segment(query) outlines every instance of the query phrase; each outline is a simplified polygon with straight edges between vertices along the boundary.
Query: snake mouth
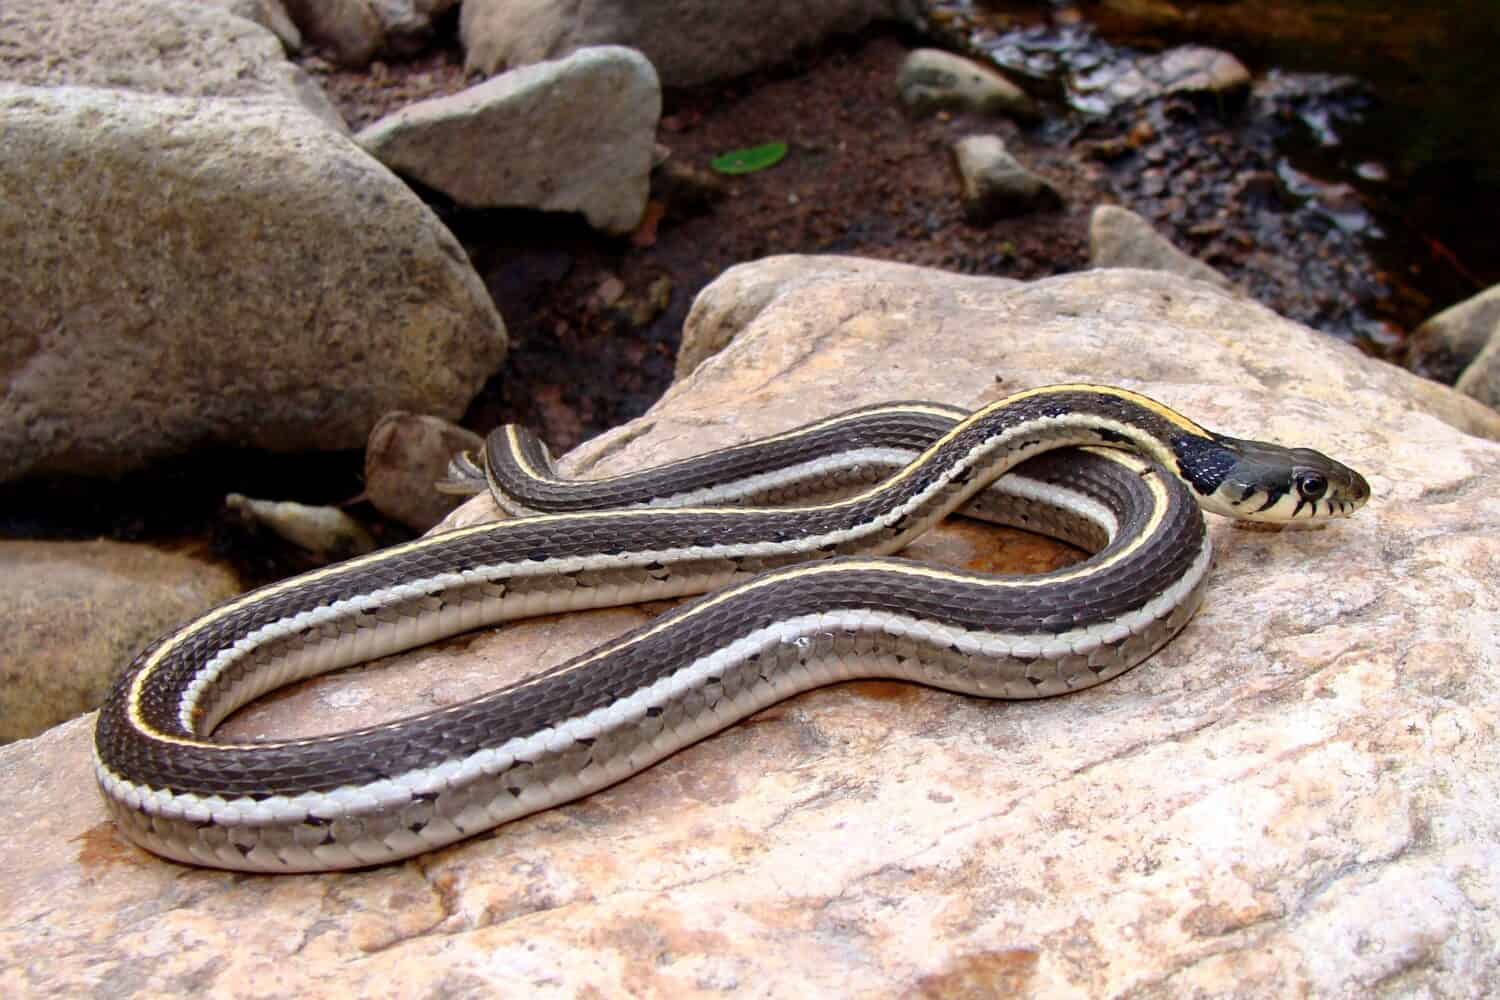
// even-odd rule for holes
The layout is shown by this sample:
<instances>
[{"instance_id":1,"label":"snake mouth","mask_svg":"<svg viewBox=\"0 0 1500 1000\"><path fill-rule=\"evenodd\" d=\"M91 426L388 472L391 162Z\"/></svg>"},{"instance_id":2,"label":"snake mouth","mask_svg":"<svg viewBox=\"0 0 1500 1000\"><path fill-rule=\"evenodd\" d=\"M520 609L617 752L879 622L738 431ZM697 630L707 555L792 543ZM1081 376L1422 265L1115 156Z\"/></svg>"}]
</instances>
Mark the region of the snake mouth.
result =
<instances>
[{"instance_id":1,"label":"snake mouth","mask_svg":"<svg viewBox=\"0 0 1500 1000\"><path fill-rule=\"evenodd\" d=\"M1360 509L1371 497L1370 485L1358 472L1320 452L1307 448L1295 448L1219 435L1216 439L1237 458L1214 489L1202 502L1205 508L1243 521L1269 523L1313 523L1348 517Z\"/></svg>"}]
</instances>

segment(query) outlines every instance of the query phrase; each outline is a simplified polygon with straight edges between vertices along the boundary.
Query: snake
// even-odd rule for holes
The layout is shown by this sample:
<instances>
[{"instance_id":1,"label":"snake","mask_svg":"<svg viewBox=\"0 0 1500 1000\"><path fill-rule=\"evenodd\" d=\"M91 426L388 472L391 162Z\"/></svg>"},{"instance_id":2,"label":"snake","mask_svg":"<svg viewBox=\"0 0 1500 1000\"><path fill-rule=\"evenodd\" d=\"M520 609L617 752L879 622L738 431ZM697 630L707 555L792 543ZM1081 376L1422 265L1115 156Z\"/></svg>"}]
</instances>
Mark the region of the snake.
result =
<instances>
[{"instance_id":1,"label":"snake","mask_svg":"<svg viewBox=\"0 0 1500 1000\"><path fill-rule=\"evenodd\" d=\"M884 403L614 480L564 481L535 437L507 427L489 435L481 457L455 462L449 488L489 489L518 516L440 532L256 589L201 615L147 646L116 679L95 722L94 768L105 805L124 836L149 852L185 864L253 872L313 872L381 865L440 848L612 785L779 700L851 678L900 679L978 697L1028 699L1080 690L1113 678L1151 655L1184 627L1203 599L1212 556L1203 510L1251 521L1316 523L1354 513L1371 495L1362 476L1319 452L1216 434L1143 394L1109 385L1063 384L1022 391L969 412L937 403ZM697 595L596 649L471 699L394 720L313 737L238 742L213 738L222 719L265 693L293 682L511 619ZM892 556L952 512L1048 534L1092 553L1066 568L1033 575L986 574Z\"/></svg>"}]
</instances>

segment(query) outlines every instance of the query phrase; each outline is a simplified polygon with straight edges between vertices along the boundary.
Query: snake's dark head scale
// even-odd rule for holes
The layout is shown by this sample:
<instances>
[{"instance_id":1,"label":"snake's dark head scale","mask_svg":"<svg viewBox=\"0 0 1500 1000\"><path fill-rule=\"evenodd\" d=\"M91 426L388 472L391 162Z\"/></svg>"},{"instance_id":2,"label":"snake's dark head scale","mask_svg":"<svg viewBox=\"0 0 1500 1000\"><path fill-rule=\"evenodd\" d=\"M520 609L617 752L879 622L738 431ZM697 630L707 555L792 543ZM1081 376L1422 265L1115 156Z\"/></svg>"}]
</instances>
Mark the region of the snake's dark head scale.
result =
<instances>
[{"instance_id":1,"label":"snake's dark head scale","mask_svg":"<svg viewBox=\"0 0 1500 1000\"><path fill-rule=\"evenodd\" d=\"M1370 486L1358 472L1315 450L1306 448L1291 448L1264 442L1214 435L1234 461L1224 461L1221 481L1199 501L1205 509L1243 520L1284 523L1344 517L1356 512L1370 497Z\"/></svg>"}]
</instances>

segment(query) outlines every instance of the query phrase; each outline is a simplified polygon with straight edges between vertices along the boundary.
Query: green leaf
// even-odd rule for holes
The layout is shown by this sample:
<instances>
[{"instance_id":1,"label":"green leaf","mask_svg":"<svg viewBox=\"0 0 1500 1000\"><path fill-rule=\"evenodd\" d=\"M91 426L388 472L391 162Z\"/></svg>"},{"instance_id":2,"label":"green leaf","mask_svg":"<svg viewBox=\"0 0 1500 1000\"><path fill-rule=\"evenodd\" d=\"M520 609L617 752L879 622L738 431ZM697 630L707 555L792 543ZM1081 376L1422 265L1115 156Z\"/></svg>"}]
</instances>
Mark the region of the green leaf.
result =
<instances>
[{"instance_id":1,"label":"green leaf","mask_svg":"<svg viewBox=\"0 0 1500 1000\"><path fill-rule=\"evenodd\" d=\"M751 148L729 151L713 159L710 164L713 170L722 174L734 175L751 173L765 169L781 161L786 155L788 148L785 142L777 141Z\"/></svg>"}]
</instances>

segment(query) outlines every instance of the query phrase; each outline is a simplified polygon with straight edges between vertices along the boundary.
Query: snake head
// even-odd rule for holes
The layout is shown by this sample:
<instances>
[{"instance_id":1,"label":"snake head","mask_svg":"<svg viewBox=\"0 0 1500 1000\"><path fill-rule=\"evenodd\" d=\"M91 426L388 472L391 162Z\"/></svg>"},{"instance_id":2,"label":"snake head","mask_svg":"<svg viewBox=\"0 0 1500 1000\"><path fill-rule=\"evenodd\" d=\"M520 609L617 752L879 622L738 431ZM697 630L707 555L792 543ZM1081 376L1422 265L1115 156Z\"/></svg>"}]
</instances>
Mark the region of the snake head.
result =
<instances>
[{"instance_id":1,"label":"snake head","mask_svg":"<svg viewBox=\"0 0 1500 1000\"><path fill-rule=\"evenodd\" d=\"M1315 450L1215 435L1232 460L1226 461L1222 478L1212 490L1203 493L1200 502L1205 509L1243 520L1284 523L1315 521L1349 516L1365 504L1371 493L1368 483L1358 472Z\"/></svg>"}]
</instances>

